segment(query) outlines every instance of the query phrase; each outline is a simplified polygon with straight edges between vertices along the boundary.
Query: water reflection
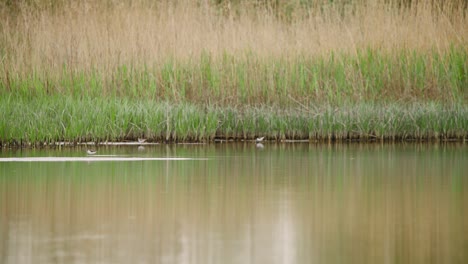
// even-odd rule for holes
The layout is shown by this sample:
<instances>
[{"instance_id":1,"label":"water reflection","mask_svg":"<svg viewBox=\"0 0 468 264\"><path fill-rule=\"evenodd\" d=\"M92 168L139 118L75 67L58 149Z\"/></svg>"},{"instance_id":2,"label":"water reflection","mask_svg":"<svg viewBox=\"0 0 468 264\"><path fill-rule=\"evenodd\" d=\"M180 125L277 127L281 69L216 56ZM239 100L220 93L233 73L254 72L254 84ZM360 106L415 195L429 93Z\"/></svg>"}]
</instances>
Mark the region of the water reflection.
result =
<instances>
[{"instance_id":1,"label":"water reflection","mask_svg":"<svg viewBox=\"0 0 468 264\"><path fill-rule=\"evenodd\" d=\"M464 172L468 171L468 148L463 145L311 145L264 144L264 149L257 149L255 144L188 146L165 145L139 150L135 148L101 148L100 154L146 157L178 157L207 158L207 160L111 162L83 163L68 162L44 163L0 163L0 263L84 263L97 262L120 263L392 263L462 263L467 261L468 215L466 208L468 180ZM65 149L60 151L2 152L1 156L80 156L75 150Z\"/></svg>"}]
</instances>

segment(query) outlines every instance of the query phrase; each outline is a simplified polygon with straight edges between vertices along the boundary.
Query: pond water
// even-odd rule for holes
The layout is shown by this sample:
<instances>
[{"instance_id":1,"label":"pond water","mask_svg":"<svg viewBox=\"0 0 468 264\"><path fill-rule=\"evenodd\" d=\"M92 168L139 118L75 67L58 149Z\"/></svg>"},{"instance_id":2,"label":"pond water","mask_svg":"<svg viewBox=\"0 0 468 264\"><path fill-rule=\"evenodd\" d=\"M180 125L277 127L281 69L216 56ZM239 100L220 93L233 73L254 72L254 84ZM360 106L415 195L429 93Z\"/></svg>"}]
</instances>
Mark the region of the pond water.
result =
<instances>
[{"instance_id":1,"label":"pond water","mask_svg":"<svg viewBox=\"0 0 468 264\"><path fill-rule=\"evenodd\" d=\"M100 147L96 156L88 156L83 148L68 148L48 150L4 150L0 152L0 263L468 263L468 146L464 144L351 144L328 145L302 144L264 144L263 149L251 144L163 145L140 147Z\"/></svg>"}]
</instances>

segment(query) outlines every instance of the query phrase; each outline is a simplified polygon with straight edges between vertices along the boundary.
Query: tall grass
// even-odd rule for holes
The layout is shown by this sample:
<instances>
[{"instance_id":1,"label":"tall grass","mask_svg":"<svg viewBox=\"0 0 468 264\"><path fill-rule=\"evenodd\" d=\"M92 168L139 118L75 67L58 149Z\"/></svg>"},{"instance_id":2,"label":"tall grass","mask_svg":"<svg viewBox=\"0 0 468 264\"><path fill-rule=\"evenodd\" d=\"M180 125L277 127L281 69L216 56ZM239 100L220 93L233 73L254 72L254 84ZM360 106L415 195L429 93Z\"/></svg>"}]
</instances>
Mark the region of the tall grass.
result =
<instances>
[{"instance_id":1,"label":"tall grass","mask_svg":"<svg viewBox=\"0 0 468 264\"><path fill-rule=\"evenodd\" d=\"M467 2L462 0L438 1L385 0L253 1L222 0L176 1L123 0L119 1L22 0L0 2L0 140L3 144L15 142L96 141L131 139L142 136L161 141L201 141L222 138L249 139L261 135L277 140L286 138L319 140L456 139L466 139L468 87L468 13Z\"/></svg>"},{"instance_id":2,"label":"tall grass","mask_svg":"<svg viewBox=\"0 0 468 264\"><path fill-rule=\"evenodd\" d=\"M0 97L0 142L3 146L19 144L51 143L59 141L82 142L90 141L101 142L106 141L135 140L139 137L144 137L152 141L211 141L216 138L223 139L248 140L260 136L277 141L285 139L308 139L313 141L376 140L380 141L391 140L466 140L468 136L468 106L457 104L449 106L439 103L419 103L403 104L399 103L379 104L362 103L337 107L329 105L299 109L270 107L234 107L200 106L187 103L176 104L151 100L135 100L124 98L76 98L69 96L53 96L28 99L10 97Z\"/></svg>"},{"instance_id":3,"label":"tall grass","mask_svg":"<svg viewBox=\"0 0 468 264\"><path fill-rule=\"evenodd\" d=\"M84 71L70 70L66 65L58 75L48 71L39 73L35 71L22 74L9 73L0 84L0 95L16 94L24 97L45 96L52 94L99 97L104 96L115 96L135 98L149 98L174 102L215 103L221 105L236 105L241 104L254 105L265 104L294 105L298 101L305 104L322 102L337 103L363 101L381 101L396 100L415 101L440 100L446 102L465 101L468 97L468 52L464 49L454 47L441 55L436 52L421 53L405 51L389 54L368 49L360 51L356 55L332 54L328 57L285 57L260 59L254 55L244 54L241 58L225 54L221 60L215 60L210 56L205 54L197 61L182 62L166 61L150 66L133 66L121 65L105 73L94 68Z\"/></svg>"},{"instance_id":4,"label":"tall grass","mask_svg":"<svg viewBox=\"0 0 468 264\"><path fill-rule=\"evenodd\" d=\"M466 2L456 0L439 2L382 0L372 1L250 1L176 1L42 1L10 1L0 5L0 90L2 94L13 92L34 95L59 93L96 96L107 95L160 98L165 100L240 104L284 103L285 98L291 97L302 102L316 101L369 100L388 98L453 100L466 99L467 75L467 13Z\"/></svg>"}]
</instances>

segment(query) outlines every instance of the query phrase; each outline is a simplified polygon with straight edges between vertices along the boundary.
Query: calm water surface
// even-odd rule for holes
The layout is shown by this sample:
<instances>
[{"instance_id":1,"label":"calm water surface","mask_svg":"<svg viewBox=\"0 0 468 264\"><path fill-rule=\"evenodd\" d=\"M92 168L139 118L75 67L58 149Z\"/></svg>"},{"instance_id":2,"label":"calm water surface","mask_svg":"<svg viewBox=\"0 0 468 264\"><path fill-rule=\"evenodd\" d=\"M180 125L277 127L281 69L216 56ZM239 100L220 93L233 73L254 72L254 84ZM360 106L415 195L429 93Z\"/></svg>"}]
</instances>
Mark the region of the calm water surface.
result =
<instances>
[{"instance_id":1,"label":"calm water surface","mask_svg":"<svg viewBox=\"0 0 468 264\"><path fill-rule=\"evenodd\" d=\"M161 158L172 157L197 158L192 160L76 161L32 162L0 162L0 263L468 263L468 146L452 144L411 144L405 145L353 144L349 145L267 144L261 150L253 144L212 144L208 145L161 145L142 148L132 147L98 148L98 154L113 157L140 157ZM9 157L86 157L85 149L70 148L59 150L2 150L0 160Z\"/></svg>"}]
</instances>

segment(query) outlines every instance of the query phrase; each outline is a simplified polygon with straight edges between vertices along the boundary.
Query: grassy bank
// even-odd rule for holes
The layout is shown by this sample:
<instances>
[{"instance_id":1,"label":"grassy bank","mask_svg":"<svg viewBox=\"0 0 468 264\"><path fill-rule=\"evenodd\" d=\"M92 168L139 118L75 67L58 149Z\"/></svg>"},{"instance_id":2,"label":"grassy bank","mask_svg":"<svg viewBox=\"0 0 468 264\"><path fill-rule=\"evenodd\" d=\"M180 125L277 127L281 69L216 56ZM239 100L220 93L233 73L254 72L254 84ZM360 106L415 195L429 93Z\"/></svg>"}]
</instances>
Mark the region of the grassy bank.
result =
<instances>
[{"instance_id":1,"label":"grassy bank","mask_svg":"<svg viewBox=\"0 0 468 264\"><path fill-rule=\"evenodd\" d=\"M21 98L5 97L0 98L0 112L9 117L0 119L0 136L2 146L19 144L40 143L50 143L58 141L82 142L89 141L108 141L134 140L138 137L147 138L151 141L210 141L216 138L225 139L253 139L258 136L266 136L269 140L296 139L308 139L312 141L379 140L443 140L447 139L466 140L468 136L468 107L464 105L445 106L437 103L387 104L371 104L363 103L337 107L323 105L316 108L305 107L281 109L274 107L252 107L236 108L212 106L198 106L186 103L177 104L150 100L133 100L122 98L78 98L57 96L26 100Z\"/></svg>"},{"instance_id":2,"label":"grassy bank","mask_svg":"<svg viewBox=\"0 0 468 264\"><path fill-rule=\"evenodd\" d=\"M468 71L468 10L466 1L357 0L353 1L145 1L71 1L0 1L0 140L3 145L18 142L86 141L121 140L142 136L159 141L207 141L217 137L224 138L247 139L262 135L275 140L287 138L319 140L370 139L464 139L467 133Z\"/></svg>"}]
</instances>

